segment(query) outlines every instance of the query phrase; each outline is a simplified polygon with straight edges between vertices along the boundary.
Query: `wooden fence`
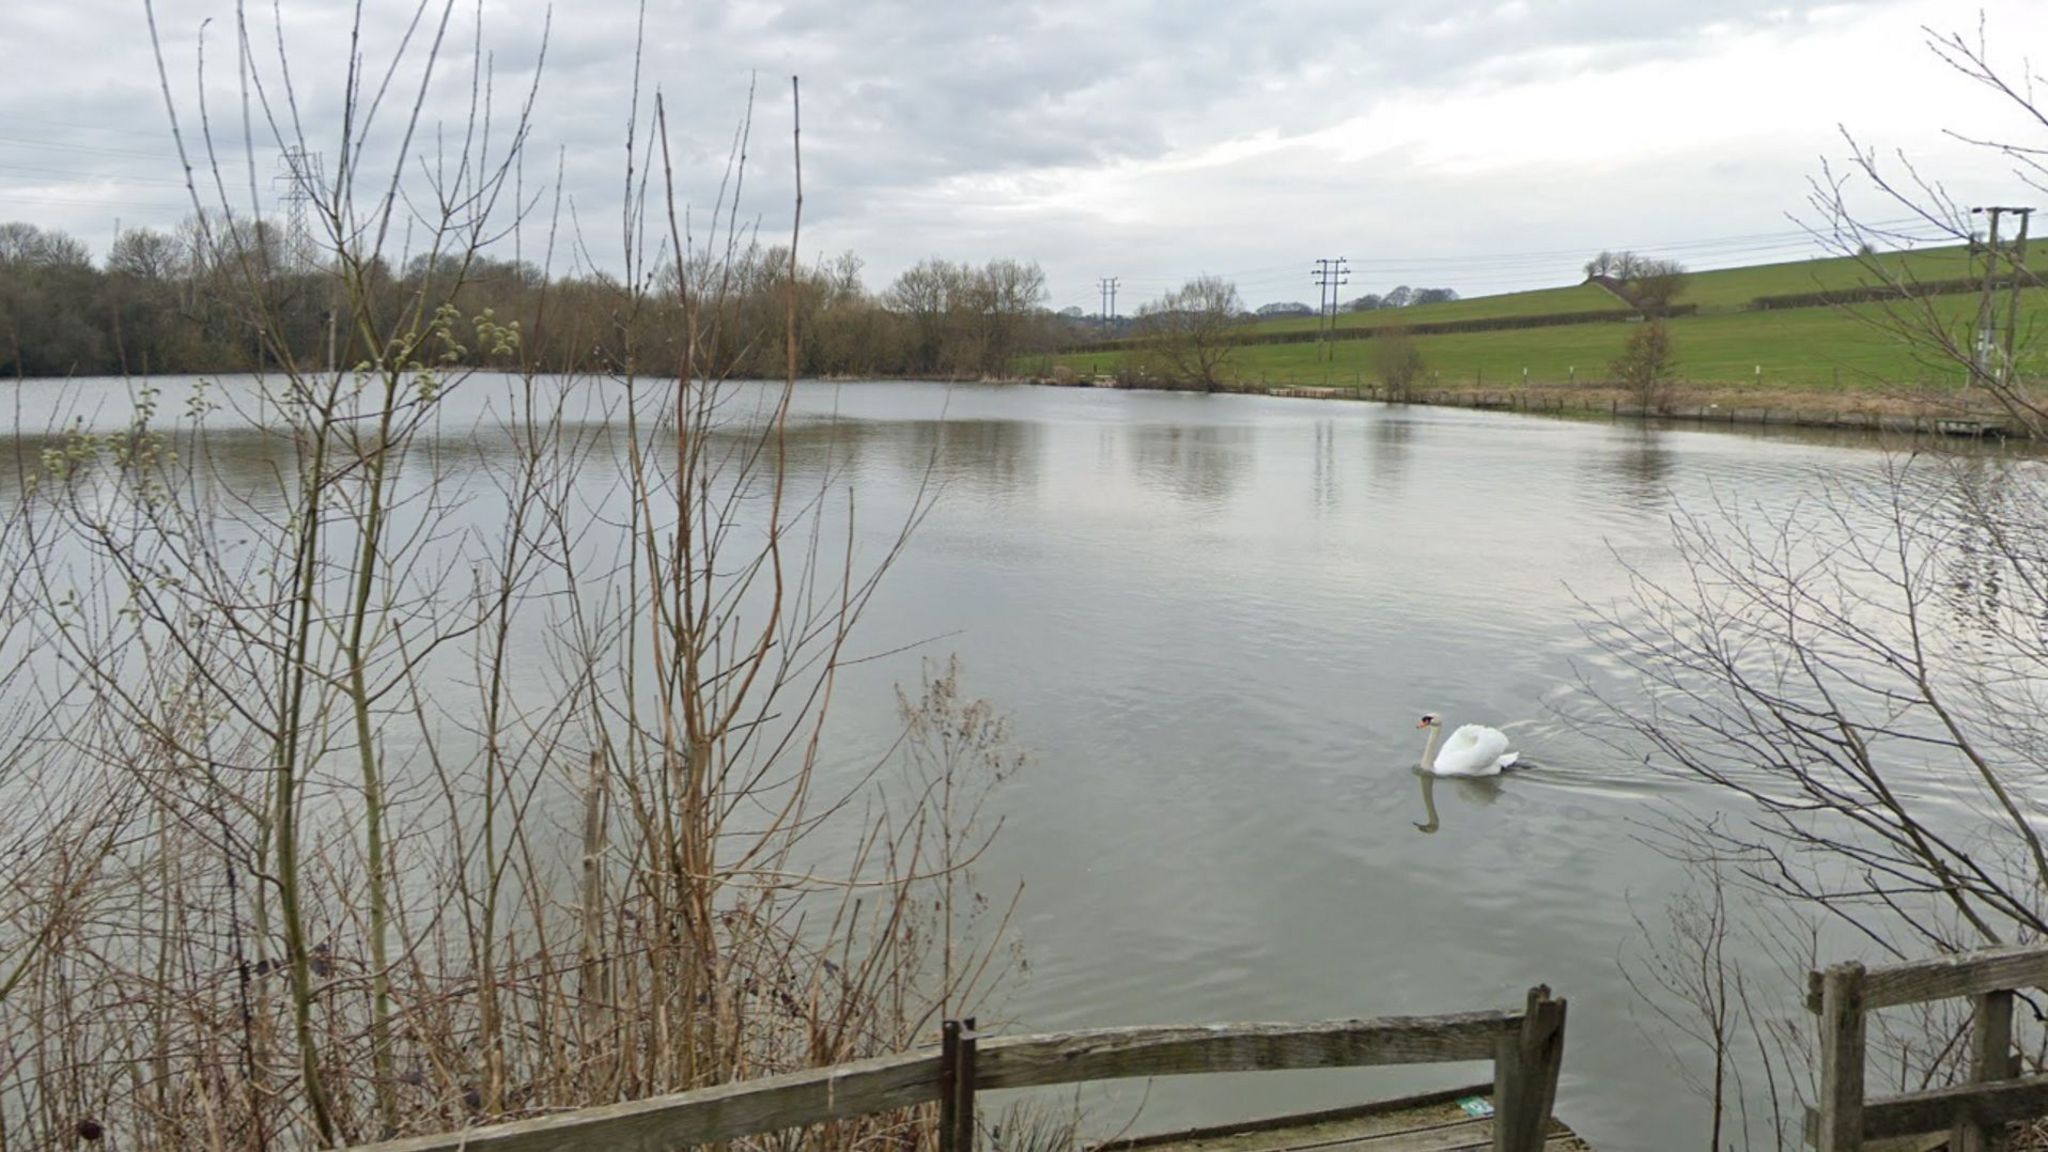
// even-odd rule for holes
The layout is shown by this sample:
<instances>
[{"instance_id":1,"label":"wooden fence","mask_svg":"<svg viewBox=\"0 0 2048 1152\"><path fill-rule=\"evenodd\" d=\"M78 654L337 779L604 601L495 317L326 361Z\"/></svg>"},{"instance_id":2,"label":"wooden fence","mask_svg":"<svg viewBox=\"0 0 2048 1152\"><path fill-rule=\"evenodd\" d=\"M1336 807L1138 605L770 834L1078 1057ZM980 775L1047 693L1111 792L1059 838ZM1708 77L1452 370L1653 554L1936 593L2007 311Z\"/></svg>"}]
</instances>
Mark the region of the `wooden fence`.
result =
<instances>
[{"instance_id":1,"label":"wooden fence","mask_svg":"<svg viewBox=\"0 0 2048 1152\"><path fill-rule=\"evenodd\" d=\"M2032 946L1981 951L1876 968L1848 962L1809 975L1808 1008L1819 1015L1821 1070L1818 1107L1807 1111L1808 1140L1821 1152L1850 1152L1866 1141L1949 1131L1953 1152L1984 1152L2002 1124L2048 1115L2048 1076L2017 1077L2012 1040L2014 989L2048 987L2048 947ZM1865 1014L1873 1010L1952 997L1970 997L1973 1010L1969 1083L1875 1100L1865 1100Z\"/></svg>"},{"instance_id":2,"label":"wooden fence","mask_svg":"<svg viewBox=\"0 0 2048 1152\"><path fill-rule=\"evenodd\" d=\"M971 1022L948 1022L942 1047L521 1121L365 1146L374 1152L594 1152L671 1150L939 1102L941 1146L949 1152L972 1152L975 1092L1150 1076L1490 1060L1494 1061L1495 1152L1537 1152L1543 1144L1562 1061L1566 1003L1541 986L1531 990L1524 1010L1294 1024L1229 1024L1109 1029L981 1039Z\"/></svg>"}]
</instances>

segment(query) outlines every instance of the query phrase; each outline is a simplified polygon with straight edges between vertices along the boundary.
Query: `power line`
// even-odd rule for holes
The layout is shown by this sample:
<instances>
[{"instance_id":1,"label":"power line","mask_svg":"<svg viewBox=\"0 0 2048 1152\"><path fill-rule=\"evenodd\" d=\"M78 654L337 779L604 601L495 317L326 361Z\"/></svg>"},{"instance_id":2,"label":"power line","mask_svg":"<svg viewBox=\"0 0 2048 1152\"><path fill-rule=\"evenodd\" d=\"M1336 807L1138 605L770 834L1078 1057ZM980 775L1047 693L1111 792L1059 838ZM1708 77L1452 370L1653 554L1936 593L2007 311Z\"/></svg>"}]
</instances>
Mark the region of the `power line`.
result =
<instances>
[{"instance_id":1,"label":"power line","mask_svg":"<svg viewBox=\"0 0 2048 1152\"><path fill-rule=\"evenodd\" d=\"M1825 244L1828 238L1803 229L1774 232L1762 232L1612 247L1650 254L1678 254L1700 259L1733 259L1751 256L1789 255L1814 251ZM1582 248L1445 256L1379 257L1355 261L1358 270L1388 276L1436 272L1446 274L1521 270L1565 259L1578 260L1588 253ZM1297 281L1290 265L1267 265L1217 273L1225 279L1250 287L1274 286ZM1167 289L1177 283L1168 277L1126 277L1127 286ZM1881 230L1916 225L1929 227L1923 218L1876 221L1869 226ZM1946 232L1916 235L1900 234L1895 238L1909 242L1934 242L1956 239Z\"/></svg>"},{"instance_id":2,"label":"power line","mask_svg":"<svg viewBox=\"0 0 2048 1152\"><path fill-rule=\"evenodd\" d=\"M107 124L92 124L52 119L41 115L24 115L10 118L25 125L32 125L36 127L54 127L152 138L160 142L168 138L168 129L164 127L152 129L133 128Z\"/></svg>"},{"instance_id":3,"label":"power line","mask_svg":"<svg viewBox=\"0 0 2048 1152\"><path fill-rule=\"evenodd\" d=\"M182 186L183 181L166 177L138 177L118 176L85 170L62 169L6 164L0 164L0 171L19 172L72 177L81 182L119 183L128 184L161 184Z\"/></svg>"},{"instance_id":4,"label":"power line","mask_svg":"<svg viewBox=\"0 0 2048 1152\"><path fill-rule=\"evenodd\" d=\"M96 207L107 206L122 206L144 208L169 208L177 198L157 201L148 201L113 199L88 199L53 197L37 195L19 195L0 188L0 202Z\"/></svg>"},{"instance_id":5,"label":"power line","mask_svg":"<svg viewBox=\"0 0 2048 1152\"><path fill-rule=\"evenodd\" d=\"M150 153L133 150L104 148L53 141L5 136L0 136L0 143L31 147L131 158L176 162L177 157L170 153Z\"/></svg>"}]
</instances>

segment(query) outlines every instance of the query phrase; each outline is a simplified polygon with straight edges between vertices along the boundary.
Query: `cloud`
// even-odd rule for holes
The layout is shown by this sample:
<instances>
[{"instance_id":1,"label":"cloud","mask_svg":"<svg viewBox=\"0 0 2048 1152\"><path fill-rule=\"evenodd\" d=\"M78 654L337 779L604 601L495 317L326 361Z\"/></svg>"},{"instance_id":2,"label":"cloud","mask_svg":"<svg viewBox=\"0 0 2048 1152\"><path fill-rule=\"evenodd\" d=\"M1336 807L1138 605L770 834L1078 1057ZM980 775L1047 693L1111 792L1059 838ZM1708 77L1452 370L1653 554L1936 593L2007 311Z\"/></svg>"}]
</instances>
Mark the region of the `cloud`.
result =
<instances>
[{"instance_id":1,"label":"cloud","mask_svg":"<svg viewBox=\"0 0 2048 1152\"><path fill-rule=\"evenodd\" d=\"M2003 166L1945 143L1941 128L1977 123L1992 99L1925 56L1918 25L1954 18L1934 0L1799 5L1776 0L1309 0L1283 5L1075 0L996 6L926 0L667 2L645 7L636 167L644 174L653 92L667 107L672 157L695 231L707 227L751 84L756 85L742 223L785 235L793 189L788 76L802 76L806 251L858 250L877 285L922 256L1038 258L1061 304L1092 305L1095 276L1123 275L1130 305L1203 269L1237 275L1252 301L1304 296L1313 257L1349 255L1360 289L1403 280L1475 291L1559 282L1579 261L1541 253L1784 231L1821 156L1844 153L1834 125L1849 121L1953 165L1963 186L2001 187ZM115 223L168 225L186 211L145 24L133 0L15 0L0 12L13 75L0 96L0 215L66 228L103 249ZM484 0L481 58L473 4L451 10L405 182L423 196L437 163L452 173L482 60L490 65L497 155L546 37L547 57L523 175L529 193L561 175L582 243L595 263L618 266L638 5L612 0L550 10L536 0ZM336 169L353 9L335 0L281 0L286 53L309 147ZM214 0L155 0L174 92L189 131L196 127L196 54L203 21L215 141L240 147L234 8ZM427 8L372 129L364 172L384 181L444 10ZM365 0L366 95L419 10L405 0ZM1996 0L1988 17L2001 41L2023 46L2048 31L2048 17L2026 0ZM247 15L265 90L283 104L270 8ZM276 143L259 130L253 165L258 197L275 209ZM238 154L229 175L246 199L251 164ZM538 218L521 238L531 252L548 226Z\"/></svg>"}]
</instances>

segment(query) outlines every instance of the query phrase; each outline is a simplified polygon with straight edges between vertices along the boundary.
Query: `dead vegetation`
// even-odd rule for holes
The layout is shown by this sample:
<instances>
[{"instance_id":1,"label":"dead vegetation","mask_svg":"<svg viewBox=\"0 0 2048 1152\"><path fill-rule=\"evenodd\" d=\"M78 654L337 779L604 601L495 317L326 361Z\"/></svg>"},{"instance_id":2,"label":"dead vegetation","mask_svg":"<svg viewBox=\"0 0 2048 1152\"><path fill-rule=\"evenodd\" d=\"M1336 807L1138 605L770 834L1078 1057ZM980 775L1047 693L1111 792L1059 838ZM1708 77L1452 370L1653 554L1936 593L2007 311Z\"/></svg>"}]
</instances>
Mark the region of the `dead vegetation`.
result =
<instances>
[{"instance_id":1,"label":"dead vegetation","mask_svg":"<svg viewBox=\"0 0 2048 1152\"><path fill-rule=\"evenodd\" d=\"M377 68L352 59L330 154L350 159L312 198L334 323L375 353L348 365L300 363L279 330L260 209L229 192L241 152L305 141L290 74L242 21L235 79L256 98L238 143L217 114L174 105L212 264L239 271L229 303L275 357L260 393L200 391L184 413L165 414L147 387L124 430L57 429L15 472L21 496L0 526L5 764L0 781L0 1149L102 1144L126 1150L335 1146L669 1092L899 1050L929 1040L941 1017L981 1005L1012 962L1006 898L988 899L971 870L996 828L983 803L1020 761L1001 719L938 667L904 703L904 736L895 751L864 757L834 746L826 724L854 628L917 518L864 549L847 488L831 468L796 470L789 435L797 302L789 291L785 382L738 386L703 368L730 317L746 124L705 236L685 234L661 97L633 110L610 330L576 334L605 352L582 374L543 376L524 354L531 331L445 303L490 242L520 229L541 233L551 262L566 222L522 181L533 90L497 109L489 54L474 52L472 120L457 133L422 122L426 87L458 18L447 4L421 6L419 30ZM921 1147L929 1118L901 1114L846 1122L808 1135L817 1147ZM682 346L680 375L647 376L637 341L651 327ZM441 279L401 286L381 271L400 237ZM518 370L487 378L463 368L479 349ZM482 390L486 417L460 417L449 401ZM446 466L449 453L475 454L474 480Z\"/></svg>"}]
</instances>

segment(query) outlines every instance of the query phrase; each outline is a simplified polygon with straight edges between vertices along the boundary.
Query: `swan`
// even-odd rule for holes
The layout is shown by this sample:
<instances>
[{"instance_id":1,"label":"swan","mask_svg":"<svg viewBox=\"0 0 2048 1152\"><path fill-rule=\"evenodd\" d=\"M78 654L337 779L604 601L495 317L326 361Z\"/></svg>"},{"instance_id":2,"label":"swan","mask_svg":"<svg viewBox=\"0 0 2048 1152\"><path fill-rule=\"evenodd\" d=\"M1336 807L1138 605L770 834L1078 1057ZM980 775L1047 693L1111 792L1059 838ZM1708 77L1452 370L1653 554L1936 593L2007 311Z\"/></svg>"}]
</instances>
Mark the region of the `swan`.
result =
<instances>
[{"instance_id":1,"label":"swan","mask_svg":"<svg viewBox=\"0 0 2048 1152\"><path fill-rule=\"evenodd\" d=\"M1434 712L1422 716L1417 726L1429 730L1429 738L1420 763L1423 770L1438 776L1492 776L1515 763L1520 755L1511 748L1507 736L1497 729L1479 725L1462 725L1451 733L1441 752L1436 751L1442 727L1441 718Z\"/></svg>"}]
</instances>

